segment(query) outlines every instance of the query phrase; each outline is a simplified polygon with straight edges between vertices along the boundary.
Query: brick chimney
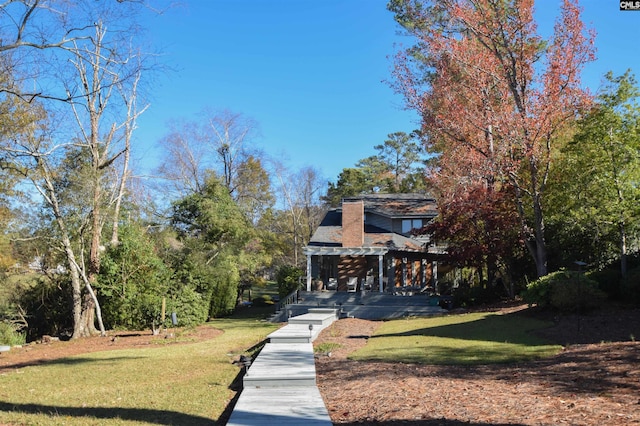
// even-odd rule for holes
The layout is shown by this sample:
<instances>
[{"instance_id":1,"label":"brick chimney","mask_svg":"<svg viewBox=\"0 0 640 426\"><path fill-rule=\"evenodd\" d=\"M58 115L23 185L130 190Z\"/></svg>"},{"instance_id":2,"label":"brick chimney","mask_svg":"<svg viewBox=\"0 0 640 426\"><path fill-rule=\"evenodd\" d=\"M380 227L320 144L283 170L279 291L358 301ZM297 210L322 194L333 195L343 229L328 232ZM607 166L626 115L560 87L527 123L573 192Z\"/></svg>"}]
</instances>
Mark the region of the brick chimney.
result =
<instances>
[{"instance_id":1,"label":"brick chimney","mask_svg":"<svg viewBox=\"0 0 640 426\"><path fill-rule=\"evenodd\" d=\"M363 200L359 200L347 201L343 200L342 205L342 247L361 247L364 243L364 204Z\"/></svg>"}]
</instances>

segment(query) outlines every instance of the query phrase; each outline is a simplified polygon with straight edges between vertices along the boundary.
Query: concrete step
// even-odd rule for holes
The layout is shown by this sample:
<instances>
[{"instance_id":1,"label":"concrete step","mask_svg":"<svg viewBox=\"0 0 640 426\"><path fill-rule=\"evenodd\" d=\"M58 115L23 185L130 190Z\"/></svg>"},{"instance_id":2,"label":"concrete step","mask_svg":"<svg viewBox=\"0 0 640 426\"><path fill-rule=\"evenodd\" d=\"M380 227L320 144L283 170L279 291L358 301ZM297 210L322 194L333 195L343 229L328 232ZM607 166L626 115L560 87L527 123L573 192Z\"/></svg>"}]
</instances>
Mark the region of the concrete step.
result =
<instances>
[{"instance_id":1,"label":"concrete step","mask_svg":"<svg viewBox=\"0 0 640 426\"><path fill-rule=\"evenodd\" d=\"M336 317L337 311L337 309L333 308L329 308L320 307L316 308L309 308L308 313L313 314L327 314Z\"/></svg>"},{"instance_id":2,"label":"concrete step","mask_svg":"<svg viewBox=\"0 0 640 426\"><path fill-rule=\"evenodd\" d=\"M311 308L308 313L299 316L290 318L287 325L272 333L267 336L271 343L309 343L314 341L323 329L332 324L337 318L337 312L335 309L321 308Z\"/></svg>"},{"instance_id":3,"label":"concrete step","mask_svg":"<svg viewBox=\"0 0 640 426\"><path fill-rule=\"evenodd\" d=\"M310 386L316 386L316 375L313 348L312 343L297 343L287 344L267 343L261 351L247 371L243 379L244 389L251 388L276 388Z\"/></svg>"},{"instance_id":4,"label":"concrete step","mask_svg":"<svg viewBox=\"0 0 640 426\"><path fill-rule=\"evenodd\" d=\"M396 306L364 305L343 305L339 311L340 318L351 317L372 320L383 320L401 318L409 316L427 316L442 315L448 313L448 311L438 306ZM299 305L288 305L287 309L294 315L305 312L309 309L309 306L301 304Z\"/></svg>"},{"instance_id":5,"label":"concrete step","mask_svg":"<svg viewBox=\"0 0 640 426\"><path fill-rule=\"evenodd\" d=\"M335 309L337 313L336 316L341 318L350 317L373 320L380 320L400 318L411 316L429 316L446 314L448 311L433 303L439 299L430 298L425 294L410 296L395 296L390 294L378 293L315 292L301 292L300 303L286 306L287 315L293 318L298 318L294 322L303 321L304 313L318 313Z\"/></svg>"},{"instance_id":6,"label":"concrete step","mask_svg":"<svg viewBox=\"0 0 640 426\"><path fill-rule=\"evenodd\" d=\"M227 426L270 426L274 425L285 426L291 425L296 426L331 426L332 423L318 388L314 387L301 387L281 389L245 388L242 392L235 406Z\"/></svg>"},{"instance_id":7,"label":"concrete step","mask_svg":"<svg viewBox=\"0 0 640 426\"><path fill-rule=\"evenodd\" d=\"M311 309L318 309L320 308L309 308L308 313L289 318L288 321L289 324L302 324L326 327L332 323L336 320L336 310L330 309L320 309L320 312L312 312Z\"/></svg>"},{"instance_id":8,"label":"concrete step","mask_svg":"<svg viewBox=\"0 0 640 426\"><path fill-rule=\"evenodd\" d=\"M430 299L427 294L415 294L411 296L394 295L389 293L379 293L375 292L357 293L337 292L334 291L330 292L301 292L300 295L299 303L310 306L314 305L321 308L339 308L340 305L357 305L355 304L394 306L422 306L429 305Z\"/></svg>"},{"instance_id":9,"label":"concrete step","mask_svg":"<svg viewBox=\"0 0 640 426\"><path fill-rule=\"evenodd\" d=\"M268 335L267 337L270 343L280 344L297 343L310 343L314 341L324 327L322 326L316 326L310 331L308 324L288 324L283 327Z\"/></svg>"}]
</instances>

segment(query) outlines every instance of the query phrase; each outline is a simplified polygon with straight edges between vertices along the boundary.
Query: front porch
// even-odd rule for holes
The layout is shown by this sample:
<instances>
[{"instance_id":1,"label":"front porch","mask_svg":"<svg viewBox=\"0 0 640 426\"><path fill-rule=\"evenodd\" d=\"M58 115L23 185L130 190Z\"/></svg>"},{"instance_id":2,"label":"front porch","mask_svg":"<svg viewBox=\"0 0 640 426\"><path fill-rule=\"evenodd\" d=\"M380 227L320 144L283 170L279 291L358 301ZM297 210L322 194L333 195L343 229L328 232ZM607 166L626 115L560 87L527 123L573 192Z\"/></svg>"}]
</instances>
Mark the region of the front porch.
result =
<instances>
[{"instance_id":1,"label":"front porch","mask_svg":"<svg viewBox=\"0 0 640 426\"><path fill-rule=\"evenodd\" d=\"M323 290L351 292L363 292L368 291L382 293L394 293L398 291L425 292L434 293L437 287L439 254L422 251L405 251L391 250L385 247L308 247L304 249L307 259L306 288L307 292Z\"/></svg>"}]
</instances>

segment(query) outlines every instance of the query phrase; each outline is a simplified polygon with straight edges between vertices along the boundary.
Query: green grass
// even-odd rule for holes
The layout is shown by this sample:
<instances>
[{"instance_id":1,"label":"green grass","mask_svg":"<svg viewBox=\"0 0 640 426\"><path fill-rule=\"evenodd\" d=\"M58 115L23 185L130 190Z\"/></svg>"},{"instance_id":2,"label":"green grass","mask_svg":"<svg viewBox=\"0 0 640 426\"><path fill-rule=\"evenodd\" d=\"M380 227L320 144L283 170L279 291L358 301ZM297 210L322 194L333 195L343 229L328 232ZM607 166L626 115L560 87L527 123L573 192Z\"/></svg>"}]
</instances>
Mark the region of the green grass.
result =
<instances>
[{"instance_id":1,"label":"green grass","mask_svg":"<svg viewBox=\"0 0 640 426\"><path fill-rule=\"evenodd\" d=\"M450 364L486 364L520 362L554 355L561 350L561 346L551 344L531 333L535 329L546 327L549 323L515 314L474 313L462 315L395 320L384 323L369 340L366 346L350 355L351 359L362 361L396 362L445 365Z\"/></svg>"},{"instance_id":2,"label":"green grass","mask_svg":"<svg viewBox=\"0 0 640 426\"><path fill-rule=\"evenodd\" d=\"M249 309L230 318L214 320L210 325L225 332L212 340L193 343L152 345L141 349L107 351L76 356L33 366L26 366L0 376L0 417L2 424L29 425L152 425L165 424L188 425L211 425L222 415L233 395L230 386L241 370L230 362L260 342L278 326L261 320L262 311ZM352 355L352 359L365 360L443 364L466 364L521 361L552 355L560 350L560 346L550 345L527 332L545 326L544 322L516 315L470 314L426 319L413 319L390 321L384 324L369 341L366 347ZM179 336L179 340L188 341L188 337ZM327 346L322 348L331 351L334 347Z\"/></svg>"},{"instance_id":3,"label":"green grass","mask_svg":"<svg viewBox=\"0 0 640 426\"><path fill-rule=\"evenodd\" d=\"M338 343L330 342L325 342L314 346L314 352L317 353L321 353L325 354L342 347L343 346Z\"/></svg>"},{"instance_id":4,"label":"green grass","mask_svg":"<svg viewBox=\"0 0 640 426\"><path fill-rule=\"evenodd\" d=\"M269 318L275 311L276 303L272 301L274 297L278 295L278 291L277 282L269 281L262 286L255 285L252 289L252 297L253 305L250 307L237 307L231 318L260 318L264 319ZM245 301L248 297L248 293L245 293Z\"/></svg>"},{"instance_id":5,"label":"green grass","mask_svg":"<svg viewBox=\"0 0 640 426\"><path fill-rule=\"evenodd\" d=\"M211 326L222 329L224 333L209 341L176 345L155 345L140 349L107 351L71 357L35 366L27 366L0 376L0 414L3 424L38 425L140 425L150 424L211 425L220 417L234 393L229 387L241 370L230 362L246 350L262 341L265 336L276 329L275 325L252 319L223 319L212 321Z\"/></svg>"}]
</instances>

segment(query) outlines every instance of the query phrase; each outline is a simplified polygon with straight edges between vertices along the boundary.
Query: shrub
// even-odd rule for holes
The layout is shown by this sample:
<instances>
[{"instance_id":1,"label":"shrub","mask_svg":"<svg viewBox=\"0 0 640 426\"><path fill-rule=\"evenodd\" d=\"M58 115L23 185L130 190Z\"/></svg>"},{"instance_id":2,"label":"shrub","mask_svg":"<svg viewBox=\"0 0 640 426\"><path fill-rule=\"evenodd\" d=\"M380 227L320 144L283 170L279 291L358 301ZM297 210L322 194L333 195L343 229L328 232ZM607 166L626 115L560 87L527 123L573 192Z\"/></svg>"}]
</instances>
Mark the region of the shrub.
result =
<instances>
[{"instance_id":1,"label":"shrub","mask_svg":"<svg viewBox=\"0 0 640 426\"><path fill-rule=\"evenodd\" d=\"M537 305L541 307L548 307L551 303L551 286L552 288L551 274L541 278L528 284L525 289L521 294L523 301L530 305Z\"/></svg>"},{"instance_id":2,"label":"shrub","mask_svg":"<svg viewBox=\"0 0 640 426\"><path fill-rule=\"evenodd\" d=\"M195 326L206 322L209 308L208 301L203 298L201 294L189 286L184 286L179 293L167 301L167 317L172 312L176 313L179 327L187 326L185 327ZM171 322L170 318L166 317L164 326L168 326Z\"/></svg>"},{"instance_id":3,"label":"shrub","mask_svg":"<svg viewBox=\"0 0 640 426\"><path fill-rule=\"evenodd\" d=\"M73 309L70 281L68 275L54 275L49 278L42 276L30 282L20 293L17 301L26 313L28 323L27 336L27 341L37 340L43 335L62 336L71 334L73 330L73 319L70 313Z\"/></svg>"},{"instance_id":4,"label":"shrub","mask_svg":"<svg viewBox=\"0 0 640 426\"><path fill-rule=\"evenodd\" d=\"M640 267L637 267L628 271L626 275L620 282L620 290L623 300L630 303L635 304L640 304Z\"/></svg>"},{"instance_id":5,"label":"shrub","mask_svg":"<svg viewBox=\"0 0 640 426\"><path fill-rule=\"evenodd\" d=\"M216 271L208 276L211 293L209 308L209 317L216 318L231 314L234 310L236 306L238 290L238 286L240 277L236 263L232 257L219 257L214 266Z\"/></svg>"},{"instance_id":6,"label":"shrub","mask_svg":"<svg viewBox=\"0 0 640 426\"><path fill-rule=\"evenodd\" d=\"M285 297L292 292L298 289L300 284L299 283L300 278L304 275L303 271L299 268L295 266L289 265L282 265L277 271L276 275L276 279L278 286L278 293L281 298Z\"/></svg>"},{"instance_id":7,"label":"shrub","mask_svg":"<svg viewBox=\"0 0 640 426\"><path fill-rule=\"evenodd\" d=\"M7 345L12 346L25 344L26 340L26 335L19 330L15 325L6 321L2 321L4 322L0 322L0 345Z\"/></svg>"},{"instance_id":8,"label":"shrub","mask_svg":"<svg viewBox=\"0 0 640 426\"><path fill-rule=\"evenodd\" d=\"M522 296L524 301L531 305L535 304L542 307L550 307L563 311L573 311L591 309L598 306L606 297L605 293L598 289L598 283L590 279L580 272L575 272L562 270L547 275L529 284Z\"/></svg>"},{"instance_id":9,"label":"shrub","mask_svg":"<svg viewBox=\"0 0 640 426\"><path fill-rule=\"evenodd\" d=\"M462 286L452 289L453 302L455 306L466 307L476 306L484 304L494 303L500 300L503 287L493 286L474 285L469 287Z\"/></svg>"},{"instance_id":10,"label":"shrub","mask_svg":"<svg viewBox=\"0 0 640 426\"><path fill-rule=\"evenodd\" d=\"M598 283L598 288L607 294L612 299L620 299L621 295L620 283L621 279L620 268L614 269L609 267L598 271L591 271L586 274L588 278L592 279Z\"/></svg>"},{"instance_id":11,"label":"shrub","mask_svg":"<svg viewBox=\"0 0 640 426\"><path fill-rule=\"evenodd\" d=\"M274 303L271 296L267 294L261 296L253 298L253 305L256 306L264 306L273 305Z\"/></svg>"},{"instance_id":12,"label":"shrub","mask_svg":"<svg viewBox=\"0 0 640 426\"><path fill-rule=\"evenodd\" d=\"M143 226L133 223L125 225L120 228L120 244L110 246L102 256L100 272L98 281L95 285L101 305L105 325L109 328L123 328L137 330L148 328L152 328L159 318L162 304L162 298L167 295L171 270L164 263L157 253L152 236L148 234Z\"/></svg>"},{"instance_id":13,"label":"shrub","mask_svg":"<svg viewBox=\"0 0 640 426\"><path fill-rule=\"evenodd\" d=\"M551 296L551 303L553 307L562 311L571 311L588 310L598 307L606 298L605 293L598 289L598 283L586 277L581 273L575 273L566 280L560 280L553 286Z\"/></svg>"},{"instance_id":14,"label":"shrub","mask_svg":"<svg viewBox=\"0 0 640 426\"><path fill-rule=\"evenodd\" d=\"M26 322L25 313L16 301L19 294L19 287L16 285L12 291L7 291L7 295L0 293L0 345L7 345L11 346L24 344L26 341L26 332L29 324ZM9 285L3 286L6 282L0 282L0 286L4 287L3 290L8 290Z\"/></svg>"}]
</instances>

